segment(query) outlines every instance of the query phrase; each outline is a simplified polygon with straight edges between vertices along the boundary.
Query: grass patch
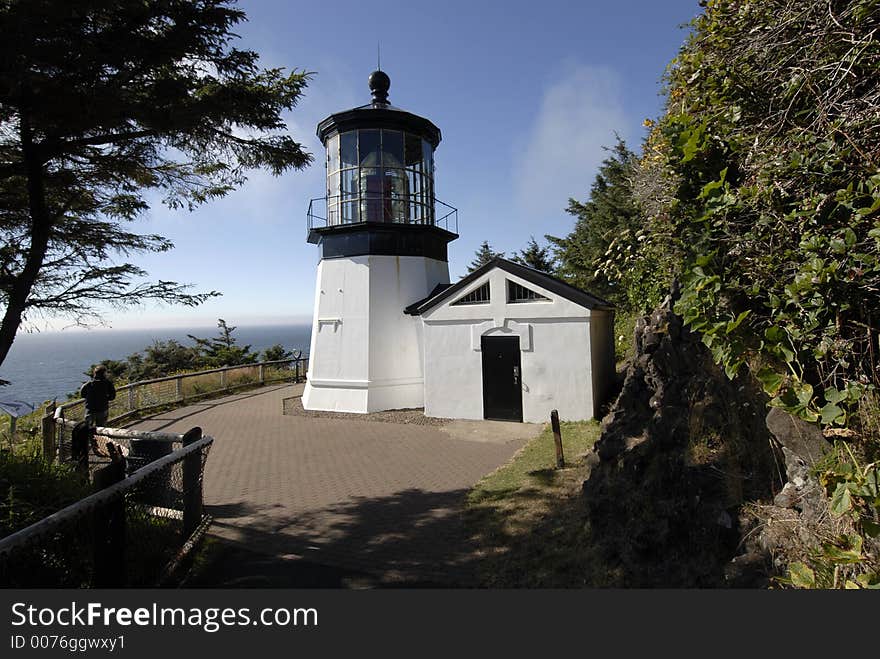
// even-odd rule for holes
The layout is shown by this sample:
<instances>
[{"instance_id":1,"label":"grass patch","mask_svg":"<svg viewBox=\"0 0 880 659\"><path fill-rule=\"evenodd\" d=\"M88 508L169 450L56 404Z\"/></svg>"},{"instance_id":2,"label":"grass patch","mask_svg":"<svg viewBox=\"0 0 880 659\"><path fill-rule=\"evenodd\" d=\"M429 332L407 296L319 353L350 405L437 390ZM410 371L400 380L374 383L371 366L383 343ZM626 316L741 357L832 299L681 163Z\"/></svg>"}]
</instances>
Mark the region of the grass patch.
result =
<instances>
[{"instance_id":1,"label":"grass patch","mask_svg":"<svg viewBox=\"0 0 880 659\"><path fill-rule=\"evenodd\" d=\"M581 486L588 473L584 458L600 435L598 422L564 422L561 428L567 467L560 470L555 469L555 451L552 433L549 426L515 455L510 462L484 478L471 491L466 500L465 517L468 533L477 546L479 585L489 587L533 588L538 587L580 587L591 584L588 546L589 535L585 527L580 496Z\"/></svg>"}]
</instances>

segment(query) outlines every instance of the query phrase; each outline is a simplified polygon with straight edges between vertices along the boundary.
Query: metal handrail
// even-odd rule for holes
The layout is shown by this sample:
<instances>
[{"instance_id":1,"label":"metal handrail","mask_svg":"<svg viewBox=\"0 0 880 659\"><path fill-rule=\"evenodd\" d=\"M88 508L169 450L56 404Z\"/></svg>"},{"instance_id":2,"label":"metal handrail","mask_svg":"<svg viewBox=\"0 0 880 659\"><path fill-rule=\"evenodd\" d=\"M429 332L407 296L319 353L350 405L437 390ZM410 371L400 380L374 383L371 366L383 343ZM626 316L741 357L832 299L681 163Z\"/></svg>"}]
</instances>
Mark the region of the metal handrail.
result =
<instances>
[{"instance_id":1,"label":"metal handrail","mask_svg":"<svg viewBox=\"0 0 880 659\"><path fill-rule=\"evenodd\" d=\"M435 218L433 222L413 221L398 222L393 220L384 222L369 221L347 222L342 221L331 223L329 219L316 210L317 202L322 202L325 209L329 208L330 203L353 202L361 200L383 203L388 199L400 202L400 198L387 198L382 194L368 194L357 197L338 195L333 195L313 198L309 202L307 214L307 234L318 228L325 228L331 226L347 226L363 224L409 224L423 226L437 226L454 233L458 234L458 209L434 197L429 200L433 207ZM436 205L440 204L447 211L438 217Z\"/></svg>"},{"instance_id":2,"label":"metal handrail","mask_svg":"<svg viewBox=\"0 0 880 659\"><path fill-rule=\"evenodd\" d=\"M142 387L159 383L174 381L181 383L185 380L193 379L212 374L221 374L232 371L247 369L257 369L261 376L266 366L270 367L275 365L308 363L308 357L303 357L301 351L296 351L297 356L286 359L242 364L205 370L201 371L181 373L174 375L138 381L116 387L117 400L121 398L121 394L125 392L133 392ZM57 406L54 411L54 417L58 419L64 417L64 410L84 405L84 399L76 398ZM122 415L124 417L141 409L130 409Z\"/></svg>"}]
</instances>

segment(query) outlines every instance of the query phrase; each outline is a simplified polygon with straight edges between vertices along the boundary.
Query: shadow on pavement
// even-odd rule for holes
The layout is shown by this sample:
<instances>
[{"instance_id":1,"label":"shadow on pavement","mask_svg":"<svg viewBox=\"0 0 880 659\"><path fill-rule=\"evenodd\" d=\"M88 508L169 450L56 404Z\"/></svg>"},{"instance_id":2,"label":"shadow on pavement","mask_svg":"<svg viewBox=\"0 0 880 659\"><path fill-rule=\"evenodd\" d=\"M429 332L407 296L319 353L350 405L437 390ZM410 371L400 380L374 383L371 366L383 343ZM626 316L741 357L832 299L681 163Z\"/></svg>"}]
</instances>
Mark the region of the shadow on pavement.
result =
<instances>
[{"instance_id":1,"label":"shadow on pavement","mask_svg":"<svg viewBox=\"0 0 880 659\"><path fill-rule=\"evenodd\" d=\"M475 587L477 555L475 546L467 537L461 510L466 489L440 493L410 489L385 497L373 498L361 497L323 509L281 518L271 512L246 504L235 504L205 507L214 519L207 544L183 587L320 588Z\"/></svg>"}]
</instances>

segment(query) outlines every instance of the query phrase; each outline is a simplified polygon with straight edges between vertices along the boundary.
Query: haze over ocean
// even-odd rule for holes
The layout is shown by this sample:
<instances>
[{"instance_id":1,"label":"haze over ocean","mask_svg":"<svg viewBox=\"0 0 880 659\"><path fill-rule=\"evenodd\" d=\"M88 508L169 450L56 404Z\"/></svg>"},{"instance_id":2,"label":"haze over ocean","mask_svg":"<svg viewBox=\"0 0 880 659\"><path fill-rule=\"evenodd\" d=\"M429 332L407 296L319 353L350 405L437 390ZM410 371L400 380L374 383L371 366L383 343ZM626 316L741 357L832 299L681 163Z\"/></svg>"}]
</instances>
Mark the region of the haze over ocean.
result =
<instances>
[{"instance_id":1,"label":"haze over ocean","mask_svg":"<svg viewBox=\"0 0 880 659\"><path fill-rule=\"evenodd\" d=\"M123 359L132 353L141 351L154 342L174 339L185 345L194 344L186 335L191 334L200 337L215 337L218 332L215 326L197 328L137 329L46 332L18 335L8 357L0 367L0 378L11 382L10 386L0 387L0 400L19 400L34 404L55 398L62 401L88 379L84 373L90 366L105 359ZM308 354L311 326L306 324L271 326L237 326L234 335L239 345L250 345L253 352L259 352L277 343L289 350L299 349Z\"/></svg>"}]
</instances>

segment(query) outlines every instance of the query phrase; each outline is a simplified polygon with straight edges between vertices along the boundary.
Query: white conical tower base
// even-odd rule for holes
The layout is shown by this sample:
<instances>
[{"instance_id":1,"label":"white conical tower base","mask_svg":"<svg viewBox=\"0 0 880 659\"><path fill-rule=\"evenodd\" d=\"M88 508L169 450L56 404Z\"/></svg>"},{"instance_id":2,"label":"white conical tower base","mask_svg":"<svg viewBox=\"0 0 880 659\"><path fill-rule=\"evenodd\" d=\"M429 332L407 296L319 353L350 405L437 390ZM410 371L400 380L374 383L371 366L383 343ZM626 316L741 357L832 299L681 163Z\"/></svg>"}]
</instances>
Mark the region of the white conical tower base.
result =
<instances>
[{"instance_id":1,"label":"white conical tower base","mask_svg":"<svg viewBox=\"0 0 880 659\"><path fill-rule=\"evenodd\" d=\"M308 378L302 400L304 409L361 413L393 409L424 407L424 389L421 325L420 318L403 314L407 306L427 296L438 284L449 283L448 263L425 257L372 255L321 260L318 268Z\"/></svg>"}]
</instances>

